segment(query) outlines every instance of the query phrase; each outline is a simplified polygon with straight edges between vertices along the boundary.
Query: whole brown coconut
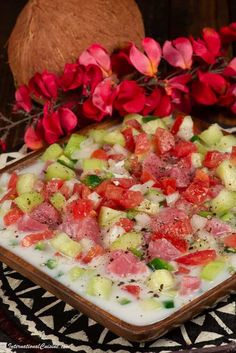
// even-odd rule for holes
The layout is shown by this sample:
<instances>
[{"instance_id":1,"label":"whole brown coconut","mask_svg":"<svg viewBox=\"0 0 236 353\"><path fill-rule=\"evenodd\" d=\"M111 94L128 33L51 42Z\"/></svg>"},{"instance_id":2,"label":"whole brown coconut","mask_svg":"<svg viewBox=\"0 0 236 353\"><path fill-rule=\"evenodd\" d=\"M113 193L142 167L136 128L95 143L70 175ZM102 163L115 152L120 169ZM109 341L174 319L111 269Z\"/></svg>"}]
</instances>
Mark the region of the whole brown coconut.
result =
<instances>
[{"instance_id":1,"label":"whole brown coconut","mask_svg":"<svg viewBox=\"0 0 236 353\"><path fill-rule=\"evenodd\" d=\"M41 72L46 69L56 73L61 73L66 62L73 62L78 58L79 54L93 43L98 43L104 46L110 52L130 41L139 43L144 36L144 28L142 18L138 8L134 0L30 0L20 14L18 18L9 40L8 51L9 63L15 79L18 85L28 83L29 79L33 76L35 72Z\"/></svg>"}]
</instances>

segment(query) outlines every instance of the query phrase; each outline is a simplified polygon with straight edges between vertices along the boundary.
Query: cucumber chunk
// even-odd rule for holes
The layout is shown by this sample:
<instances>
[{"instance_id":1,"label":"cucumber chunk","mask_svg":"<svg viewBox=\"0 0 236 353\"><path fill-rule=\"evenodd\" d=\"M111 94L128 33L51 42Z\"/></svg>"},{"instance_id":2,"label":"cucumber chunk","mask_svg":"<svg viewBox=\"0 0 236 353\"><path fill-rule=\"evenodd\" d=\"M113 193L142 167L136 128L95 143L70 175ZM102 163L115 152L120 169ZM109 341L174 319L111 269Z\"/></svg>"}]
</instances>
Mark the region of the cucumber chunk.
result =
<instances>
[{"instance_id":1,"label":"cucumber chunk","mask_svg":"<svg viewBox=\"0 0 236 353\"><path fill-rule=\"evenodd\" d=\"M113 145L118 144L124 147L125 145L125 139L123 135L120 131L110 131L112 132L108 132L104 135L103 140L104 143L107 144Z\"/></svg>"},{"instance_id":2,"label":"cucumber chunk","mask_svg":"<svg viewBox=\"0 0 236 353\"><path fill-rule=\"evenodd\" d=\"M199 136L201 140L205 142L208 146L212 146L213 145L218 144L223 136L223 134L221 130L217 124L212 124L209 128L203 131Z\"/></svg>"},{"instance_id":3,"label":"cucumber chunk","mask_svg":"<svg viewBox=\"0 0 236 353\"><path fill-rule=\"evenodd\" d=\"M233 135L226 135L222 137L220 141L217 145L216 148L223 152L231 152L233 146L236 146L236 137Z\"/></svg>"},{"instance_id":4,"label":"cucumber chunk","mask_svg":"<svg viewBox=\"0 0 236 353\"><path fill-rule=\"evenodd\" d=\"M100 171L106 168L107 166L107 162L104 160L102 160L94 158L89 158L91 159L84 159L82 163L83 170L86 171L93 171L95 170Z\"/></svg>"},{"instance_id":5,"label":"cucumber chunk","mask_svg":"<svg viewBox=\"0 0 236 353\"><path fill-rule=\"evenodd\" d=\"M130 232L122 235L116 240L112 243L110 249L113 250L127 250L131 248L135 248L139 247L142 243L142 235L139 233L134 232Z\"/></svg>"},{"instance_id":6,"label":"cucumber chunk","mask_svg":"<svg viewBox=\"0 0 236 353\"><path fill-rule=\"evenodd\" d=\"M40 193L32 191L33 192L29 192L22 194L15 199L14 198L14 202L24 213L28 213L32 211L32 209L41 204L44 200L43 196Z\"/></svg>"},{"instance_id":7,"label":"cucumber chunk","mask_svg":"<svg viewBox=\"0 0 236 353\"><path fill-rule=\"evenodd\" d=\"M216 170L216 173L222 181L225 186L227 190L232 191L236 191L236 168L229 160L225 160L220 164Z\"/></svg>"},{"instance_id":8,"label":"cucumber chunk","mask_svg":"<svg viewBox=\"0 0 236 353\"><path fill-rule=\"evenodd\" d=\"M218 195L213 199L211 201L211 207L212 211L218 215L222 215L227 212L236 205L236 193L234 192L229 191L226 189L222 189Z\"/></svg>"},{"instance_id":9,"label":"cucumber chunk","mask_svg":"<svg viewBox=\"0 0 236 353\"><path fill-rule=\"evenodd\" d=\"M218 260L214 261L213 261L204 266L202 270L201 269L200 277L205 280L210 281L214 280L224 269L225 267L225 262Z\"/></svg>"},{"instance_id":10,"label":"cucumber chunk","mask_svg":"<svg viewBox=\"0 0 236 353\"><path fill-rule=\"evenodd\" d=\"M129 120L137 120L142 126L143 120L142 122L143 116L138 114L133 113L135 114L129 114L124 117L123 124L121 125L126 125L126 122Z\"/></svg>"},{"instance_id":11,"label":"cucumber chunk","mask_svg":"<svg viewBox=\"0 0 236 353\"><path fill-rule=\"evenodd\" d=\"M72 134L64 150L64 154L70 159L74 151L80 149L81 142L82 143L86 138L85 136L78 134Z\"/></svg>"},{"instance_id":12,"label":"cucumber chunk","mask_svg":"<svg viewBox=\"0 0 236 353\"><path fill-rule=\"evenodd\" d=\"M147 281L147 286L152 290L156 291L160 291L168 289L173 288L175 284L174 278L171 273L171 272L165 269L160 269L155 271L150 275L150 276Z\"/></svg>"},{"instance_id":13,"label":"cucumber chunk","mask_svg":"<svg viewBox=\"0 0 236 353\"><path fill-rule=\"evenodd\" d=\"M68 275L71 281L76 281L77 279L82 277L86 273L86 269L82 268L78 266L76 266L72 267L68 272Z\"/></svg>"},{"instance_id":14,"label":"cucumber chunk","mask_svg":"<svg viewBox=\"0 0 236 353\"><path fill-rule=\"evenodd\" d=\"M141 300L140 299L139 304L142 309L146 311L150 311L158 309L161 309L162 307L162 305L160 301L154 298L148 298L146 299Z\"/></svg>"},{"instance_id":15,"label":"cucumber chunk","mask_svg":"<svg viewBox=\"0 0 236 353\"><path fill-rule=\"evenodd\" d=\"M58 210L60 211L63 207L66 202L65 196L60 193L61 192L57 192L53 194L50 199L51 204Z\"/></svg>"},{"instance_id":16,"label":"cucumber chunk","mask_svg":"<svg viewBox=\"0 0 236 353\"><path fill-rule=\"evenodd\" d=\"M50 145L45 151L41 157L42 160L44 161L55 160L63 153L63 149L62 148L59 144L55 143L51 145Z\"/></svg>"},{"instance_id":17,"label":"cucumber chunk","mask_svg":"<svg viewBox=\"0 0 236 353\"><path fill-rule=\"evenodd\" d=\"M93 141L94 139L95 143L97 143L101 145L103 144L103 139L104 137L107 133L107 131L103 129L96 129L98 130L93 130L89 131L88 135L93 138Z\"/></svg>"},{"instance_id":18,"label":"cucumber chunk","mask_svg":"<svg viewBox=\"0 0 236 353\"><path fill-rule=\"evenodd\" d=\"M69 168L74 169L75 167L75 162L69 158L64 155L61 155L57 160L59 163Z\"/></svg>"},{"instance_id":19,"label":"cucumber chunk","mask_svg":"<svg viewBox=\"0 0 236 353\"><path fill-rule=\"evenodd\" d=\"M109 279L105 277L99 276L95 276L90 279L88 283L86 293L92 296L97 296L105 299L109 299L110 295L111 297L112 289L112 281Z\"/></svg>"},{"instance_id":20,"label":"cucumber chunk","mask_svg":"<svg viewBox=\"0 0 236 353\"><path fill-rule=\"evenodd\" d=\"M113 224L118 221L119 221L120 218L124 218L126 217L126 213L122 211L115 210L113 209L108 207L102 206L100 210L99 217L98 216L99 226L102 227L107 227Z\"/></svg>"},{"instance_id":21,"label":"cucumber chunk","mask_svg":"<svg viewBox=\"0 0 236 353\"><path fill-rule=\"evenodd\" d=\"M163 129L167 129L166 125L164 123L161 119L157 118L155 119L157 120L153 120L143 123L142 127L145 133L146 132L148 134L155 134L156 130L158 127ZM145 119L144 117L143 119Z\"/></svg>"},{"instance_id":22,"label":"cucumber chunk","mask_svg":"<svg viewBox=\"0 0 236 353\"><path fill-rule=\"evenodd\" d=\"M134 211L142 212L150 215L154 215L154 214L158 213L159 209L159 204L157 203L151 202L150 200L146 199L142 201L140 205L134 208Z\"/></svg>"},{"instance_id":23,"label":"cucumber chunk","mask_svg":"<svg viewBox=\"0 0 236 353\"><path fill-rule=\"evenodd\" d=\"M26 173L18 176L16 187L16 188L18 195L22 195L21 194L33 191L35 183L37 179L35 174L31 173Z\"/></svg>"},{"instance_id":24,"label":"cucumber chunk","mask_svg":"<svg viewBox=\"0 0 236 353\"><path fill-rule=\"evenodd\" d=\"M48 181L54 178L58 178L64 180L69 180L75 178L76 176L75 172L71 169L57 162L53 162L55 163L50 164L47 169L46 172L45 177L47 181Z\"/></svg>"},{"instance_id":25,"label":"cucumber chunk","mask_svg":"<svg viewBox=\"0 0 236 353\"><path fill-rule=\"evenodd\" d=\"M199 153L204 156L208 151L208 147L206 146L198 140L195 140L194 143L197 147L198 151L198 153Z\"/></svg>"},{"instance_id":26,"label":"cucumber chunk","mask_svg":"<svg viewBox=\"0 0 236 353\"><path fill-rule=\"evenodd\" d=\"M60 233L50 240L50 242L51 246L61 253L69 257L75 258L78 254L79 255L82 250L82 248L81 244L76 241L72 240L66 233Z\"/></svg>"}]
</instances>

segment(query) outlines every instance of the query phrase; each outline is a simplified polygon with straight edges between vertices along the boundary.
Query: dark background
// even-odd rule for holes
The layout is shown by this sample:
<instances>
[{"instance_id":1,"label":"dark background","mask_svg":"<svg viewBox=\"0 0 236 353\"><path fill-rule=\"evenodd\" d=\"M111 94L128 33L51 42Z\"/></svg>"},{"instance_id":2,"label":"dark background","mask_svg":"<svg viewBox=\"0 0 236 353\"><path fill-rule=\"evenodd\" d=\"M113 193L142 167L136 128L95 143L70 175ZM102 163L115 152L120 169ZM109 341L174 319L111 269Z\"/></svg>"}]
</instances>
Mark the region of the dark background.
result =
<instances>
[{"instance_id":1,"label":"dark background","mask_svg":"<svg viewBox=\"0 0 236 353\"><path fill-rule=\"evenodd\" d=\"M202 28L207 26L219 29L220 27L236 20L236 0L136 0L139 6L143 16L147 36L153 37L162 43L168 38L174 38L178 36L186 36L188 35L199 36ZM9 117L11 114L11 110L14 94L14 84L7 62L7 41L16 20L18 14L23 7L27 2L27 0L0 0L0 112ZM19 127L13 130L8 144L9 148L13 148L19 144L23 129ZM236 55L235 49L234 54Z\"/></svg>"}]
</instances>

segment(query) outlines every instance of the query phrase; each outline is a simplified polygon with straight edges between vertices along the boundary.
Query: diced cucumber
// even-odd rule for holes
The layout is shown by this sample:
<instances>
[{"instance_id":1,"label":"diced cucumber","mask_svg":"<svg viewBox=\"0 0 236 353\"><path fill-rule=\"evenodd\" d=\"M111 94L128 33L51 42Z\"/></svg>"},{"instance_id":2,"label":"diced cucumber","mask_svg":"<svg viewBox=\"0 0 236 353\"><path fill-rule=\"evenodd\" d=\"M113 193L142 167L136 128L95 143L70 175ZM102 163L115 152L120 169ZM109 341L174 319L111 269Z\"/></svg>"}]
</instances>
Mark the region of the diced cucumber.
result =
<instances>
[{"instance_id":1,"label":"diced cucumber","mask_svg":"<svg viewBox=\"0 0 236 353\"><path fill-rule=\"evenodd\" d=\"M132 210L128 210L127 213L126 217L131 220L135 219L135 216L139 213L136 211Z\"/></svg>"},{"instance_id":2,"label":"diced cucumber","mask_svg":"<svg viewBox=\"0 0 236 353\"><path fill-rule=\"evenodd\" d=\"M170 309L175 307L175 304L173 300L165 300L167 301L163 301L163 305L166 309Z\"/></svg>"},{"instance_id":3,"label":"diced cucumber","mask_svg":"<svg viewBox=\"0 0 236 353\"><path fill-rule=\"evenodd\" d=\"M118 301L118 303L122 305L126 305L132 302L130 301L132 300L125 298L120 298Z\"/></svg>"},{"instance_id":4,"label":"diced cucumber","mask_svg":"<svg viewBox=\"0 0 236 353\"><path fill-rule=\"evenodd\" d=\"M112 289L112 281L109 279L105 277L101 276L95 276L90 279L88 283L86 293L93 296L97 296L105 299L109 299L110 295L111 297Z\"/></svg>"},{"instance_id":5,"label":"diced cucumber","mask_svg":"<svg viewBox=\"0 0 236 353\"><path fill-rule=\"evenodd\" d=\"M236 191L236 168L229 160L225 160L220 164L216 170L216 173L222 181L225 186L227 190L232 191Z\"/></svg>"},{"instance_id":6,"label":"diced cucumber","mask_svg":"<svg viewBox=\"0 0 236 353\"><path fill-rule=\"evenodd\" d=\"M131 247L129 250L131 252L136 256L139 258L142 258L143 256L143 252L140 250L136 248Z\"/></svg>"},{"instance_id":7,"label":"diced cucumber","mask_svg":"<svg viewBox=\"0 0 236 353\"><path fill-rule=\"evenodd\" d=\"M148 299L143 299L139 301L139 304L142 309L146 311L150 311L158 309L161 309L162 307L162 305L160 301L154 298L146 298Z\"/></svg>"},{"instance_id":8,"label":"diced cucumber","mask_svg":"<svg viewBox=\"0 0 236 353\"><path fill-rule=\"evenodd\" d=\"M82 250L82 248L81 244L76 241L72 240L66 233L60 233L50 240L50 242L51 246L61 253L69 257L75 258L78 254L79 255Z\"/></svg>"},{"instance_id":9,"label":"diced cucumber","mask_svg":"<svg viewBox=\"0 0 236 353\"><path fill-rule=\"evenodd\" d=\"M103 142L106 144L114 145L116 144L120 145L124 147L125 145L125 139L122 133L121 132L116 130L116 131L107 132L104 136L103 138Z\"/></svg>"},{"instance_id":10,"label":"diced cucumber","mask_svg":"<svg viewBox=\"0 0 236 353\"><path fill-rule=\"evenodd\" d=\"M107 166L107 161L99 159L93 158L89 158L91 159L84 159L82 162L82 166L84 171L93 171L95 170L100 171L106 168Z\"/></svg>"},{"instance_id":11,"label":"diced cucumber","mask_svg":"<svg viewBox=\"0 0 236 353\"><path fill-rule=\"evenodd\" d=\"M166 126L170 129L173 124L174 120L173 115L171 114L168 116L166 116L162 118L162 120Z\"/></svg>"},{"instance_id":12,"label":"diced cucumber","mask_svg":"<svg viewBox=\"0 0 236 353\"><path fill-rule=\"evenodd\" d=\"M166 261L160 258L155 258L153 259L147 264L149 268L150 267L153 271L160 269L165 269L169 271L173 271L173 269L174 269L172 265Z\"/></svg>"},{"instance_id":13,"label":"diced cucumber","mask_svg":"<svg viewBox=\"0 0 236 353\"><path fill-rule=\"evenodd\" d=\"M197 147L198 151L198 153L199 153L204 156L208 151L208 147L206 146L198 140L195 140L194 143Z\"/></svg>"},{"instance_id":14,"label":"diced cucumber","mask_svg":"<svg viewBox=\"0 0 236 353\"><path fill-rule=\"evenodd\" d=\"M46 245L43 241L39 241L35 246L35 249L41 251L45 250L46 246Z\"/></svg>"},{"instance_id":15,"label":"diced cucumber","mask_svg":"<svg viewBox=\"0 0 236 353\"><path fill-rule=\"evenodd\" d=\"M50 164L47 169L46 172L45 177L47 181L48 181L54 178L58 178L64 180L69 180L75 178L76 176L75 172L71 169L57 162L53 162L55 163Z\"/></svg>"},{"instance_id":16,"label":"diced cucumber","mask_svg":"<svg viewBox=\"0 0 236 353\"><path fill-rule=\"evenodd\" d=\"M32 191L33 192L30 192L22 194L15 199L14 198L14 202L24 213L28 213L32 211L32 209L41 204L44 200L43 196L40 193Z\"/></svg>"},{"instance_id":17,"label":"diced cucumber","mask_svg":"<svg viewBox=\"0 0 236 353\"><path fill-rule=\"evenodd\" d=\"M76 266L72 267L68 272L68 275L71 281L75 281L79 278L83 276L84 276L85 272L86 274L86 269L82 268L78 266Z\"/></svg>"},{"instance_id":18,"label":"diced cucumber","mask_svg":"<svg viewBox=\"0 0 236 353\"><path fill-rule=\"evenodd\" d=\"M97 129L89 131L89 133L88 133L90 137L92 137L95 142L95 143L102 144L103 144L103 137L107 134L107 130L101 129Z\"/></svg>"},{"instance_id":19,"label":"diced cucumber","mask_svg":"<svg viewBox=\"0 0 236 353\"><path fill-rule=\"evenodd\" d=\"M129 120L136 120L141 124L143 123L142 119L143 117L142 115L136 114L129 114L125 116L122 124L125 125L127 124L125 123Z\"/></svg>"},{"instance_id":20,"label":"diced cucumber","mask_svg":"<svg viewBox=\"0 0 236 353\"><path fill-rule=\"evenodd\" d=\"M155 134L156 130L158 127L164 129L168 129L162 120L157 118L156 120L148 121L150 122L143 123L142 127L145 133L146 132L148 134ZM144 117L143 119L145 119Z\"/></svg>"},{"instance_id":21,"label":"diced cucumber","mask_svg":"<svg viewBox=\"0 0 236 353\"><path fill-rule=\"evenodd\" d=\"M202 270L201 269L200 277L205 280L210 281L214 280L224 269L225 267L225 263L224 261L216 260L217 261L213 261L204 266Z\"/></svg>"},{"instance_id":22,"label":"diced cucumber","mask_svg":"<svg viewBox=\"0 0 236 353\"><path fill-rule=\"evenodd\" d=\"M177 136L186 141L189 141L193 136L194 135L193 130L193 121L191 117L192 116L185 116L182 123L181 124L177 134Z\"/></svg>"},{"instance_id":23,"label":"diced cucumber","mask_svg":"<svg viewBox=\"0 0 236 353\"><path fill-rule=\"evenodd\" d=\"M50 269L55 269L53 268L57 267L58 263L56 259L50 259L45 263L45 267L46 266Z\"/></svg>"},{"instance_id":24,"label":"diced cucumber","mask_svg":"<svg viewBox=\"0 0 236 353\"><path fill-rule=\"evenodd\" d=\"M87 175L83 181L86 185L93 188L99 185L103 180L103 179L96 175Z\"/></svg>"},{"instance_id":25,"label":"diced cucumber","mask_svg":"<svg viewBox=\"0 0 236 353\"><path fill-rule=\"evenodd\" d=\"M60 211L63 207L65 205L66 201L65 197L59 192L54 193L50 198L50 201L53 206L58 210Z\"/></svg>"},{"instance_id":26,"label":"diced cucumber","mask_svg":"<svg viewBox=\"0 0 236 353\"><path fill-rule=\"evenodd\" d=\"M219 142L216 147L221 151L224 152L231 152L233 146L236 146L236 137L233 135L224 135Z\"/></svg>"},{"instance_id":27,"label":"diced cucumber","mask_svg":"<svg viewBox=\"0 0 236 353\"><path fill-rule=\"evenodd\" d=\"M229 191L226 189L222 189L219 193L215 198L211 200L211 208L213 212L219 215L222 215L227 212L236 205L236 193L234 192Z\"/></svg>"},{"instance_id":28,"label":"diced cucumber","mask_svg":"<svg viewBox=\"0 0 236 353\"><path fill-rule=\"evenodd\" d=\"M41 157L42 160L44 161L55 160L63 153L63 149L62 148L59 144L55 143L51 145L50 145L45 151Z\"/></svg>"},{"instance_id":29,"label":"diced cucumber","mask_svg":"<svg viewBox=\"0 0 236 353\"><path fill-rule=\"evenodd\" d=\"M74 169L75 167L75 162L69 158L64 155L61 155L57 160L59 163L69 168Z\"/></svg>"},{"instance_id":30,"label":"diced cucumber","mask_svg":"<svg viewBox=\"0 0 236 353\"><path fill-rule=\"evenodd\" d=\"M64 154L69 158L71 158L73 152L79 149L80 149L80 145L86 138L87 137L79 134L72 134L64 150Z\"/></svg>"},{"instance_id":31,"label":"diced cucumber","mask_svg":"<svg viewBox=\"0 0 236 353\"><path fill-rule=\"evenodd\" d=\"M212 217L213 216L212 212L203 210L201 211L200 212L199 210L198 215L205 218Z\"/></svg>"},{"instance_id":32,"label":"diced cucumber","mask_svg":"<svg viewBox=\"0 0 236 353\"><path fill-rule=\"evenodd\" d=\"M203 131L199 136L201 140L205 142L208 146L212 146L213 145L218 144L223 136L223 134L221 130L217 124L212 124L209 128Z\"/></svg>"},{"instance_id":33,"label":"diced cucumber","mask_svg":"<svg viewBox=\"0 0 236 353\"><path fill-rule=\"evenodd\" d=\"M134 232L130 232L122 235L116 240L111 244L110 249L113 250L127 250L131 248L138 248L142 243L142 235L139 233Z\"/></svg>"},{"instance_id":34,"label":"diced cucumber","mask_svg":"<svg viewBox=\"0 0 236 353\"><path fill-rule=\"evenodd\" d=\"M150 215L154 215L154 214L158 213L159 209L159 204L157 203L151 202L150 200L146 199L144 199L139 206L135 207L134 210L135 211L145 213Z\"/></svg>"},{"instance_id":35,"label":"diced cucumber","mask_svg":"<svg viewBox=\"0 0 236 353\"><path fill-rule=\"evenodd\" d=\"M21 194L33 191L35 183L37 179L35 174L31 173L26 173L18 176L16 187L16 188L18 195L22 195Z\"/></svg>"},{"instance_id":36,"label":"diced cucumber","mask_svg":"<svg viewBox=\"0 0 236 353\"><path fill-rule=\"evenodd\" d=\"M120 218L124 218L126 217L126 213L125 212L116 210L108 207L102 206L100 210L98 219L100 228L101 227L107 227L116 222L119 221Z\"/></svg>"},{"instance_id":37,"label":"diced cucumber","mask_svg":"<svg viewBox=\"0 0 236 353\"><path fill-rule=\"evenodd\" d=\"M235 227L236 219L235 214L231 213L232 212L228 212L222 216L221 215L221 219L222 221L232 223Z\"/></svg>"},{"instance_id":38,"label":"diced cucumber","mask_svg":"<svg viewBox=\"0 0 236 353\"><path fill-rule=\"evenodd\" d=\"M161 269L153 272L150 276L147 281L147 284L149 288L155 291L160 291L168 289L173 288L175 284L174 278L170 271L169 271L165 269Z\"/></svg>"},{"instance_id":39,"label":"diced cucumber","mask_svg":"<svg viewBox=\"0 0 236 353\"><path fill-rule=\"evenodd\" d=\"M201 168L202 166L202 162L204 158L204 156L202 154L198 153L193 153L191 154L191 158L192 166L195 168Z\"/></svg>"}]
</instances>

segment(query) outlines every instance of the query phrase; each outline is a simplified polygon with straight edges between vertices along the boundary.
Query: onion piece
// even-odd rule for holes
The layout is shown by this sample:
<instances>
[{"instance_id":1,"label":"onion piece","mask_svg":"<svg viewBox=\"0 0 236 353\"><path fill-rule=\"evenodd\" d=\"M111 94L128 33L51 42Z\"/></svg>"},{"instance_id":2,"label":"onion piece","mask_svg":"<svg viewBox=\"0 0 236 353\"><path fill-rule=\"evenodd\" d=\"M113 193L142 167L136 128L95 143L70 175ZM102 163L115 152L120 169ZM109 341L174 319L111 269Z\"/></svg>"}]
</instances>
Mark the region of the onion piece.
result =
<instances>
[{"instance_id":1,"label":"onion piece","mask_svg":"<svg viewBox=\"0 0 236 353\"><path fill-rule=\"evenodd\" d=\"M193 228L195 231L204 229L205 225L206 226L208 219L204 217L202 217L196 214L194 214L191 219L191 224Z\"/></svg>"},{"instance_id":2,"label":"onion piece","mask_svg":"<svg viewBox=\"0 0 236 353\"><path fill-rule=\"evenodd\" d=\"M147 193L148 191L155 183L155 182L151 180L143 184L136 184L129 188L131 189L128 190L136 191L140 191L143 195Z\"/></svg>"},{"instance_id":3,"label":"onion piece","mask_svg":"<svg viewBox=\"0 0 236 353\"><path fill-rule=\"evenodd\" d=\"M103 243L106 248L109 248L112 243L120 236L126 233L125 229L123 227L116 225L114 225L110 228L105 230L104 228L102 235Z\"/></svg>"},{"instance_id":4,"label":"onion piece","mask_svg":"<svg viewBox=\"0 0 236 353\"><path fill-rule=\"evenodd\" d=\"M166 201L168 206L169 206L173 204L178 200L180 196L179 192L175 192L171 194L166 196Z\"/></svg>"},{"instance_id":5,"label":"onion piece","mask_svg":"<svg viewBox=\"0 0 236 353\"><path fill-rule=\"evenodd\" d=\"M136 223L134 227L135 231L139 231L144 228L148 228L151 220L151 217L145 213L138 213L135 217Z\"/></svg>"},{"instance_id":6,"label":"onion piece","mask_svg":"<svg viewBox=\"0 0 236 353\"><path fill-rule=\"evenodd\" d=\"M80 149L73 152L72 155L72 159L79 160L79 159L90 158L92 153L99 148L99 144L94 143L92 138L89 138L85 140L80 144Z\"/></svg>"}]
</instances>

